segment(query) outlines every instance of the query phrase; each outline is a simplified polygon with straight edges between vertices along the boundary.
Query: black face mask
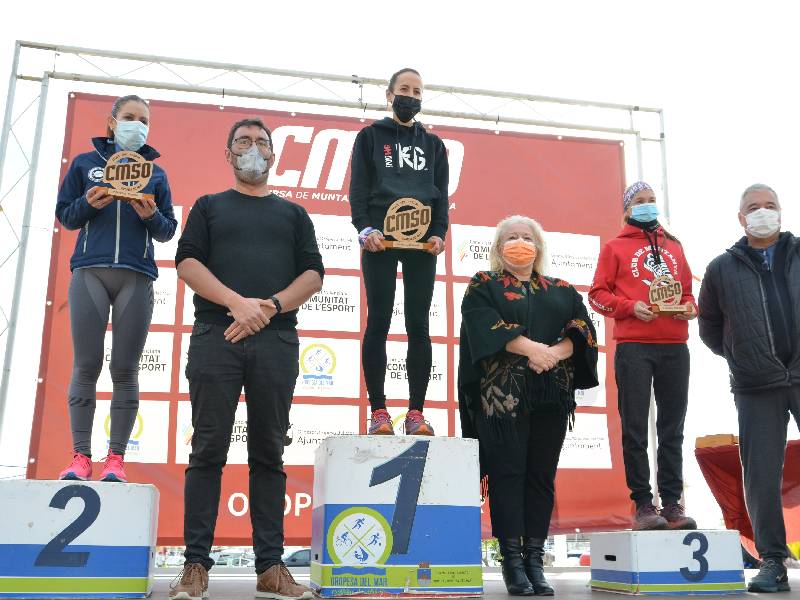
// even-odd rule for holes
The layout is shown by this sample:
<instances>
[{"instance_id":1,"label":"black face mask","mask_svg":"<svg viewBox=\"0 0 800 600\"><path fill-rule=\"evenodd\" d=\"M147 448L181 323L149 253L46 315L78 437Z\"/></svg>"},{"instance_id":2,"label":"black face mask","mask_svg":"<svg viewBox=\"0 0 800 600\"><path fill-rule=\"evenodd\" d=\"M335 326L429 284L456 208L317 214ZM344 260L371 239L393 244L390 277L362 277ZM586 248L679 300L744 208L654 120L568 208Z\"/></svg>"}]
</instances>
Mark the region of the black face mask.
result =
<instances>
[{"instance_id":1,"label":"black face mask","mask_svg":"<svg viewBox=\"0 0 800 600\"><path fill-rule=\"evenodd\" d=\"M399 120L404 123L411 121L416 114L420 112L421 108L421 100L410 96L397 95L396 94L392 102L393 111Z\"/></svg>"}]
</instances>

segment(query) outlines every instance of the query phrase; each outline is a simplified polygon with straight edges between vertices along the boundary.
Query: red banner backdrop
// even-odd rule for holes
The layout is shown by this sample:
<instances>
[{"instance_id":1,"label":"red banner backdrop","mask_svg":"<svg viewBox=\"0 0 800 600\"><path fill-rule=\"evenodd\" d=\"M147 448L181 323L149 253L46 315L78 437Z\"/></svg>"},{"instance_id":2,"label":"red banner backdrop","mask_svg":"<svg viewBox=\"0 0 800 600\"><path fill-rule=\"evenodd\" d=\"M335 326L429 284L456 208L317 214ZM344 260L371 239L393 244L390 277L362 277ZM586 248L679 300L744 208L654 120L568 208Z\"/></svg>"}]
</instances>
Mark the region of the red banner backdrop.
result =
<instances>
[{"instance_id":1,"label":"red banner backdrop","mask_svg":"<svg viewBox=\"0 0 800 600\"><path fill-rule=\"evenodd\" d=\"M366 124L361 119L169 102L152 101L150 143L163 154L158 161L168 174L181 228L194 201L203 194L224 190L232 186L232 173L223 156L229 127L238 119L259 115L272 129L278 159L270 178L275 191L303 205L313 217L327 271L325 287L300 313L301 367L291 418L293 443L287 447L286 543L309 543L314 448L327 434L364 432L367 416L366 394L359 366L360 339L366 320L366 304L360 279L356 234L349 222L349 160L355 133ZM494 225L509 214L526 214L538 220L547 232L551 274L565 278L585 293L588 289L601 243L618 233L624 180L621 142L436 126L433 130L447 143L451 163L450 230L445 253L439 260L437 287L431 312L434 367L426 413L440 435L458 435L456 382L461 296L472 272L485 268ZM187 388L182 370L192 321L189 291L175 275L173 258L176 238L170 244L156 245L159 270L154 319L140 367L141 409L127 453L126 469L131 481L156 484L161 493L159 543L182 544L183 475L192 434ZM599 332L601 388L581 396L575 431L568 436L558 476L552 532L591 531L625 526L631 513L622 465L619 420L611 366L613 355L612 324L593 314ZM55 225L46 317L28 477L54 479L70 457L70 438L66 397L72 365L67 296L75 234ZM222 544L249 544L251 537L247 498L246 423L238 414L228 464L224 473L216 540ZM61 176L76 155L91 149L89 138L103 134L113 97L76 94L70 96ZM398 323L390 333L387 393L390 411L399 421L405 406L405 336L402 332L402 296L399 287L395 313ZM94 456L105 456L111 383L105 371L98 384L98 404L93 441ZM487 510L484 533L489 534Z\"/></svg>"}]
</instances>

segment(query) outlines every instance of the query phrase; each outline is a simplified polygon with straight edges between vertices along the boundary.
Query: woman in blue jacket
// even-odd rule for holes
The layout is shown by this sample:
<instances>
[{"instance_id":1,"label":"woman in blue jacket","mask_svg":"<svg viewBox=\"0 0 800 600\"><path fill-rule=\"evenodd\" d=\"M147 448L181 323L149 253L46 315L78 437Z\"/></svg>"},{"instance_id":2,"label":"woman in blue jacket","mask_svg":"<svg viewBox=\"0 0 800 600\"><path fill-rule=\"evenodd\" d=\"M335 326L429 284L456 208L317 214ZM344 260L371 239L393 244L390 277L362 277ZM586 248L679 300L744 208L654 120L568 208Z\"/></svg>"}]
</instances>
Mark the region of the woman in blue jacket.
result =
<instances>
[{"instance_id":1,"label":"woman in blue jacket","mask_svg":"<svg viewBox=\"0 0 800 600\"><path fill-rule=\"evenodd\" d=\"M93 150L75 157L60 187L56 211L57 218L66 229L80 230L70 264L72 277L68 294L74 356L73 372L68 395L74 454L71 464L61 472L60 479L91 480L91 436L96 400L96 383L103 366L104 342L110 308L112 307L112 349L109 369L113 383L110 424L110 443L100 480L126 482L123 459L138 410L138 370L153 311L153 282L158 276L152 241L167 242L175 235L177 222L174 216L169 185L164 170L154 164L150 182L141 192L153 197L140 200L118 200L109 195L110 188L102 183L105 164L114 153L124 150L136 152L150 162L161 155L146 143L150 122L150 110L145 101L133 94L116 99L107 122L107 136L92 139Z\"/></svg>"}]
</instances>

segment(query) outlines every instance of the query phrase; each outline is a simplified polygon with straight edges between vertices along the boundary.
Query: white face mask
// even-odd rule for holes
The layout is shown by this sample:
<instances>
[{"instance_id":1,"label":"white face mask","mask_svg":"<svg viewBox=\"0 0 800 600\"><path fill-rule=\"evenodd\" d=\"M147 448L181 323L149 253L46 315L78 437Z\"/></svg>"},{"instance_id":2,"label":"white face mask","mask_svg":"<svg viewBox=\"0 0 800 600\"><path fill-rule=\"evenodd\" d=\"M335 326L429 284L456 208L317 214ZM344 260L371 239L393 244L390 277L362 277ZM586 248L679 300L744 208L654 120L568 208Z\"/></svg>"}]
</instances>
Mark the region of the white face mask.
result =
<instances>
[{"instance_id":1,"label":"white face mask","mask_svg":"<svg viewBox=\"0 0 800 600\"><path fill-rule=\"evenodd\" d=\"M244 153L240 155L235 155L235 168L239 173L239 177L244 181L248 183L252 183L264 175L268 169L268 162L259 151L255 143Z\"/></svg>"},{"instance_id":2,"label":"white face mask","mask_svg":"<svg viewBox=\"0 0 800 600\"><path fill-rule=\"evenodd\" d=\"M780 221L781 215L780 211L764 208L760 208L750 213L745 216L747 226L745 227L746 231L755 237L760 238L769 238L780 230Z\"/></svg>"}]
</instances>

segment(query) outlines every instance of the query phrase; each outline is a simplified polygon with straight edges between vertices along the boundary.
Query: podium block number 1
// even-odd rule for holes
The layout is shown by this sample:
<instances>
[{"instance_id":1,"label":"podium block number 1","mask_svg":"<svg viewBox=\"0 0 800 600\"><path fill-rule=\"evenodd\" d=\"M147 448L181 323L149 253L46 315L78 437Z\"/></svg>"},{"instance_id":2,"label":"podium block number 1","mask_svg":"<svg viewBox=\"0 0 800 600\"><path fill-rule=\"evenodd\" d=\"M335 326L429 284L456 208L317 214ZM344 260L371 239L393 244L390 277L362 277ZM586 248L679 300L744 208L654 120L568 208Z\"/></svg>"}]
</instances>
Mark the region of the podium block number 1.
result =
<instances>
[{"instance_id":1,"label":"podium block number 1","mask_svg":"<svg viewBox=\"0 0 800 600\"><path fill-rule=\"evenodd\" d=\"M699 571L692 571L686 567L682 567L680 570L681 575L689 581L694 582L702 581L708 573L709 569L709 563L705 556L709 548L708 538L702 533L695 531L686 535L683 540L683 544L690 547L694 541L699 541L699 546L692 554L692 559L699 563Z\"/></svg>"},{"instance_id":2,"label":"podium block number 1","mask_svg":"<svg viewBox=\"0 0 800 600\"><path fill-rule=\"evenodd\" d=\"M100 496L93 488L81 485L69 485L58 490L49 503L49 507L63 510L73 498L79 498L83 500L84 510L74 521L54 537L40 552L34 564L38 567L85 567L89 558L89 552L63 552L66 547L93 524L99 515L101 506Z\"/></svg>"},{"instance_id":3,"label":"podium block number 1","mask_svg":"<svg viewBox=\"0 0 800 600\"><path fill-rule=\"evenodd\" d=\"M412 530L430 443L429 441L418 441L405 451L389 461L373 469L370 482L370 488L400 477L400 482L397 493L391 527L394 542L391 555L407 555Z\"/></svg>"}]
</instances>

